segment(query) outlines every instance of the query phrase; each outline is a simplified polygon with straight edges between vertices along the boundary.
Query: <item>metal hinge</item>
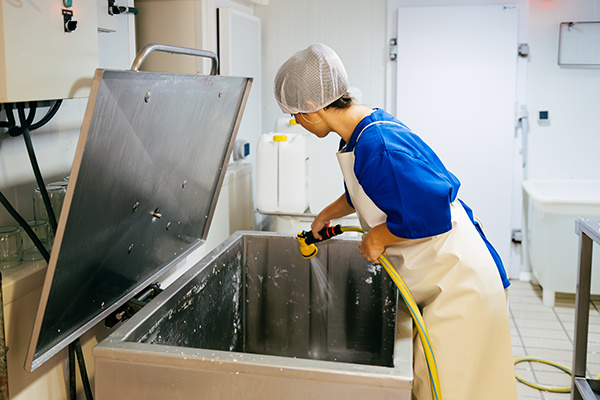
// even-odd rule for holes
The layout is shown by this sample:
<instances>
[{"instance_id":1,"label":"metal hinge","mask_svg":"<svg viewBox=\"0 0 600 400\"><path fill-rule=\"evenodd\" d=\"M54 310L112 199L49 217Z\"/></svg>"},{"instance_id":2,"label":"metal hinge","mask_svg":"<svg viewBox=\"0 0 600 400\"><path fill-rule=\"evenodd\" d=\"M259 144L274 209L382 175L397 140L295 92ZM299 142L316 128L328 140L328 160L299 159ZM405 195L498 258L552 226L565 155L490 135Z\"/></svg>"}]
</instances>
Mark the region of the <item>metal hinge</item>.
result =
<instances>
[{"instance_id":1,"label":"metal hinge","mask_svg":"<svg viewBox=\"0 0 600 400\"><path fill-rule=\"evenodd\" d=\"M128 319L140 310L151 300L163 291L160 287L160 283L153 283L140 293L134 297L128 300L128 302L106 317L104 323L106 327L111 328L117 324Z\"/></svg>"},{"instance_id":2,"label":"metal hinge","mask_svg":"<svg viewBox=\"0 0 600 400\"><path fill-rule=\"evenodd\" d=\"M391 61L395 61L397 58L397 40L396 38L392 38L389 42L389 57Z\"/></svg>"},{"instance_id":3,"label":"metal hinge","mask_svg":"<svg viewBox=\"0 0 600 400\"><path fill-rule=\"evenodd\" d=\"M523 235L521 229L513 229L511 233L511 241L514 243L522 243L523 237Z\"/></svg>"},{"instance_id":4,"label":"metal hinge","mask_svg":"<svg viewBox=\"0 0 600 400\"><path fill-rule=\"evenodd\" d=\"M521 57L525 58L529 56L530 51L529 44L527 43L520 43L518 46L518 55Z\"/></svg>"}]
</instances>

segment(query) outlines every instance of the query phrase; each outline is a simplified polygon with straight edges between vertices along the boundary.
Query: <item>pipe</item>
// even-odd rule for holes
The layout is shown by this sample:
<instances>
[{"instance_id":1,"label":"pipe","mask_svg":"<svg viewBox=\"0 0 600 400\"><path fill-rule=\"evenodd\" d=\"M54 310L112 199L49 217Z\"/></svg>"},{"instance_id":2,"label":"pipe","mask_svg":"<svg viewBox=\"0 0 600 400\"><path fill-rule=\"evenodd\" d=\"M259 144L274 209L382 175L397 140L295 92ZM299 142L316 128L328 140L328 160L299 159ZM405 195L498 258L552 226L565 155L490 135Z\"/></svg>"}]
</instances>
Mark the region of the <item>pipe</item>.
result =
<instances>
[{"instance_id":1,"label":"pipe","mask_svg":"<svg viewBox=\"0 0 600 400\"><path fill-rule=\"evenodd\" d=\"M20 121L22 126L17 128L13 112L13 104L9 103L4 105L8 121L6 121L10 131L15 134L19 134L23 133L35 176L38 186L46 191L46 196L42 195L46 209L50 206L51 207L45 186L37 162L29 134L30 131L37 129L45 125L56 114L62 103L62 100L56 100L53 105L42 119L33 125L32 123L35 117L35 112L37 108L37 102L30 102L30 114L25 118L24 104L17 104ZM13 207L5 196L0 191L0 202L11 215L25 231L40 252L45 261L49 263L50 255L35 233L27 223ZM48 212L49 218L54 220L54 227L52 228L55 232L56 224L56 219L53 212Z\"/></svg>"},{"instance_id":2,"label":"pipe","mask_svg":"<svg viewBox=\"0 0 600 400\"><path fill-rule=\"evenodd\" d=\"M416 326L423 345L427 363L432 390L432 395L434 400L442 400L439 379L437 368L433 351L427 330L423 318L415 301L408 288L397 271L384 253L378 259L398 289L411 314ZM313 257L317 254L318 250L315 244L347 231L363 232L362 228L354 226L346 226L336 225L336 226L323 228L319 233L323 239L316 239L311 231L303 231L298 233L298 238L301 254L305 259L309 259Z\"/></svg>"},{"instance_id":3,"label":"pipe","mask_svg":"<svg viewBox=\"0 0 600 400\"><path fill-rule=\"evenodd\" d=\"M26 232L39 251L46 262L49 263L50 256L43 244L29 225L14 208L3 194L4 193L0 192L0 204L2 204L9 213L18 223Z\"/></svg>"},{"instance_id":4,"label":"pipe","mask_svg":"<svg viewBox=\"0 0 600 400\"><path fill-rule=\"evenodd\" d=\"M76 379L75 356L75 347L72 342L68 347L68 356L69 378L69 400L77 400L76 385Z\"/></svg>"},{"instance_id":5,"label":"pipe","mask_svg":"<svg viewBox=\"0 0 600 400\"><path fill-rule=\"evenodd\" d=\"M92 400L93 397L89 380L86 368L86 366L82 349L79 337L74 343L76 356L78 363L83 386L85 395L87 400Z\"/></svg>"},{"instance_id":6,"label":"pipe","mask_svg":"<svg viewBox=\"0 0 600 400\"><path fill-rule=\"evenodd\" d=\"M47 211L50 226L54 235L56 235L57 225L56 218L51 205L49 197L37 160L29 132L29 128L26 123L25 113L23 105L19 105L18 109L20 120L22 125L21 128L30 160L35 177L45 206Z\"/></svg>"},{"instance_id":7,"label":"pipe","mask_svg":"<svg viewBox=\"0 0 600 400\"><path fill-rule=\"evenodd\" d=\"M37 106L37 102L35 101L29 103L29 113L26 120L26 124L29 128L33 122L33 121L35 118Z\"/></svg>"},{"instance_id":8,"label":"pipe","mask_svg":"<svg viewBox=\"0 0 600 400\"><path fill-rule=\"evenodd\" d=\"M4 323L3 299L2 294L2 276L0 272L0 341L0 400L8 400L9 396L7 358L7 353L8 349L6 346L5 330Z\"/></svg>"},{"instance_id":9,"label":"pipe","mask_svg":"<svg viewBox=\"0 0 600 400\"><path fill-rule=\"evenodd\" d=\"M49 122L55 115L58 111L62 103L62 99L58 99L54 103L44 116L37 122L33 124L29 127L29 130L32 131L37 129L43 126Z\"/></svg>"}]
</instances>

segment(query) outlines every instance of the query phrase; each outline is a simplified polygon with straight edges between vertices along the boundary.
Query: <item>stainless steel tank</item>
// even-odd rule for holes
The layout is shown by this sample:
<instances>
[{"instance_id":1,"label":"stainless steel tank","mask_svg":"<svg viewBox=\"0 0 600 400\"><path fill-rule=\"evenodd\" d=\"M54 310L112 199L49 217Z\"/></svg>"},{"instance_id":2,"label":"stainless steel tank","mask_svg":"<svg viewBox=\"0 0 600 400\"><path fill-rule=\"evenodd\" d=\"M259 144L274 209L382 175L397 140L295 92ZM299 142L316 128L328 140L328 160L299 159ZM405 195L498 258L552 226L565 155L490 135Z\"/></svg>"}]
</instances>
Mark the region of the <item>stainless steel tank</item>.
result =
<instances>
[{"instance_id":1,"label":"stainless steel tank","mask_svg":"<svg viewBox=\"0 0 600 400\"><path fill-rule=\"evenodd\" d=\"M200 261L94 349L96 399L138 399L410 399L412 379L412 322L407 313L397 310L398 294L383 270L360 256L356 240L337 238L320 245L318 259L324 266L322 271L301 257L295 236L239 231ZM112 316L166 272L196 251L206 239L251 84L252 78L140 72L138 67L152 50L204 56L202 51L153 44L140 52L131 71L96 70L37 313L25 367L34 370L100 322Z\"/></svg>"},{"instance_id":2,"label":"stainless steel tank","mask_svg":"<svg viewBox=\"0 0 600 400\"><path fill-rule=\"evenodd\" d=\"M300 256L296 238L288 235L251 232L237 232L202 260L94 349L96 373L96 398L113 400L137 398L152 399L178 398L211 399L410 399L412 380L412 322L403 308L398 309L397 291L383 269L366 261L359 253L356 239L334 239L321 244L317 262L324 267L324 276L320 276L319 269Z\"/></svg>"}]
</instances>

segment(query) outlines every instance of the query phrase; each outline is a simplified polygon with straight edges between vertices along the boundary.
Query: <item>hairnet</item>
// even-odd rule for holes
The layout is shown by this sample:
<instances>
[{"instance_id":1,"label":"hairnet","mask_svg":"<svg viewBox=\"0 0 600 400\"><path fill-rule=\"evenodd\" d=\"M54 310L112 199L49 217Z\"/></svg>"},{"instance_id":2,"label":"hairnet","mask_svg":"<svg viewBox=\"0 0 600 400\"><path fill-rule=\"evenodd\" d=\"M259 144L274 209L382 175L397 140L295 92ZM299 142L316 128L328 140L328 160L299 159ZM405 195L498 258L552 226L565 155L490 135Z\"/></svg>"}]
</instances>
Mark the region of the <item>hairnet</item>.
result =
<instances>
[{"instance_id":1,"label":"hairnet","mask_svg":"<svg viewBox=\"0 0 600 400\"><path fill-rule=\"evenodd\" d=\"M348 91L348 80L346 71L338 55L330 48L324 44L318 43L296 53L291 57L279 68L274 81L274 92L275 98L283 112L293 114L315 112L327 106L338 99Z\"/></svg>"}]
</instances>

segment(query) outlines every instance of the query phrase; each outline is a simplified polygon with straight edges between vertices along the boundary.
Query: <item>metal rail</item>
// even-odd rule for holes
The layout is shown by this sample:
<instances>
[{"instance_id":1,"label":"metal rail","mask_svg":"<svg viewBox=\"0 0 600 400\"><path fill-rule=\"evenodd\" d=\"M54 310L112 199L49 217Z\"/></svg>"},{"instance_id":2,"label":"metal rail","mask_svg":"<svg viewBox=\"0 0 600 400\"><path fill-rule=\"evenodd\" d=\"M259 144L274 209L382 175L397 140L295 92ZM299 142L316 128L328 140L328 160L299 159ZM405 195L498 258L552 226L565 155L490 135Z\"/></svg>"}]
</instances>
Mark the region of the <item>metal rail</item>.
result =
<instances>
[{"instance_id":1,"label":"metal rail","mask_svg":"<svg viewBox=\"0 0 600 400\"><path fill-rule=\"evenodd\" d=\"M219 64L217 55L213 52L204 50L160 44L154 43L150 43L141 49L138 53L132 64L131 70L138 72L141 66L148 56L154 51L164 52L174 54L187 55L208 58L210 58L212 62L211 75L218 75Z\"/></svg>"},{"instance_id":2,"label":"metal rail","mask_svg":"<svg viewBox=\"0 0 600 400\"><path fill-rule=\"evenodd\" d=\"M600 381L586 378L587 350L591 280L592 254L593 242L600 243L600 223L586 218L577 218L575 225L575 232L580 236L579 247L578 277L577 282L574 337L574 343L571 400L593 400L600 399Z\"/></svg>"}]
</instances>

